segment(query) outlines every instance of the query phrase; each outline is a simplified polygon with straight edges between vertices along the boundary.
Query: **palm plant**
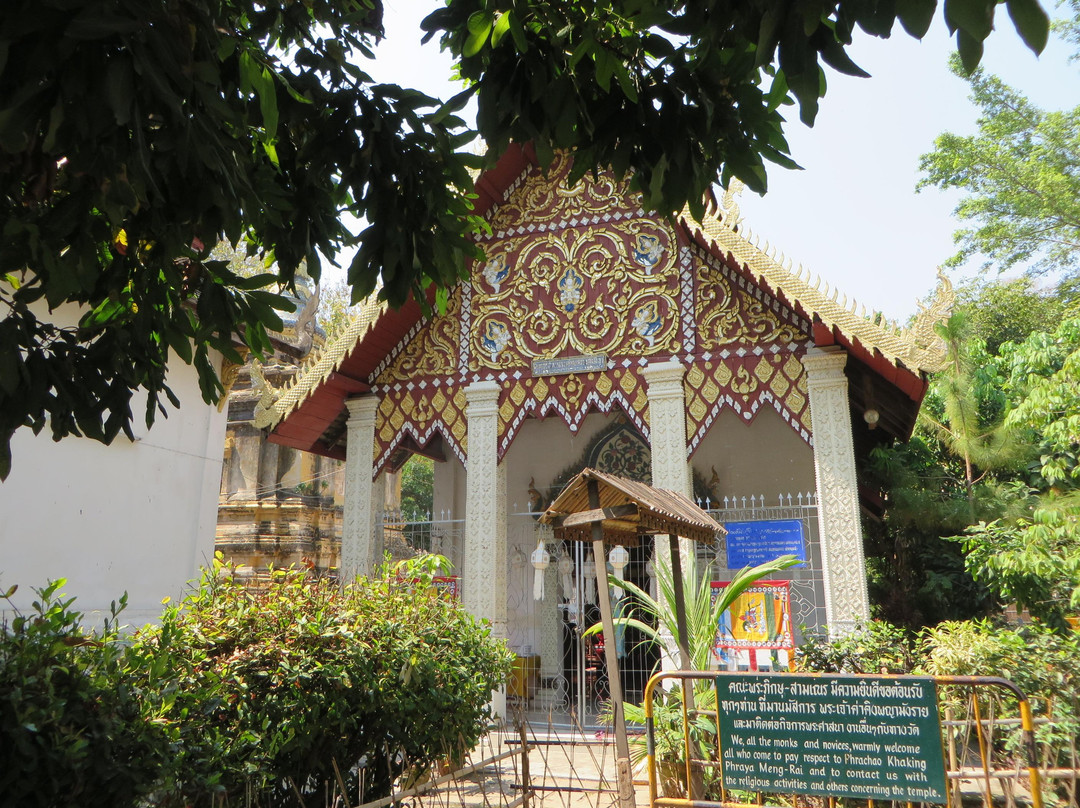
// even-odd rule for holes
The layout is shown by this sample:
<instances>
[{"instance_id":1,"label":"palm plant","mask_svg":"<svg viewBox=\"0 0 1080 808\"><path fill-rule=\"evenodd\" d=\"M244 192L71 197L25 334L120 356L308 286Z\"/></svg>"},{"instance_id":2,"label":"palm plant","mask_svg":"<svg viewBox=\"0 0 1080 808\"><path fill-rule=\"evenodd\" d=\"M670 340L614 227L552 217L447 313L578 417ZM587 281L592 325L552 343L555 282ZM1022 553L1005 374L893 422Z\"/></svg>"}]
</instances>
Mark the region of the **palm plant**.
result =
<instances>
[{"instance_id":1,"label":"palm plant","mask_svg":"<svg viewBox=\"0 0 1080 808\"><path fill-rule=\"evenodd\" d=\"M696 558L692 555L683 560L682 590L686 619L686 644L693 670L710 670L720 618L745 590L764 577L801 563L801 558L788 554L759 565L742 569L714 599L710 576L698 574ZM615 627L637 629L644 637L643 641L660 643L662 654L670 653L669 638L678 638L676 582L670 565L659 564L657 568L657 599L631 582L609 576L610 585L624 588L633 598L636 614L614 618ZM683 688L658 692L654 701L655 754L665 794L676 796L685 792L678 773L685 770L685 739L683 733ZM699 682L693 689L693 702L696 712L690 719L692 757L700 758L707 747L715 742L715 723L706 715L716 709L715 690L705 682ZM636 766L645 760L647 750L644 736L636 736L631 743L631 760ZM644 704L623 703L626 721L645 724ZM595 624L585 631L585 637L602 631L602 624ZM718 783L706 781L704 785L707 792ZM716 781L716 773L712 770L710 779Z\"/></svg>"}]
</instances>

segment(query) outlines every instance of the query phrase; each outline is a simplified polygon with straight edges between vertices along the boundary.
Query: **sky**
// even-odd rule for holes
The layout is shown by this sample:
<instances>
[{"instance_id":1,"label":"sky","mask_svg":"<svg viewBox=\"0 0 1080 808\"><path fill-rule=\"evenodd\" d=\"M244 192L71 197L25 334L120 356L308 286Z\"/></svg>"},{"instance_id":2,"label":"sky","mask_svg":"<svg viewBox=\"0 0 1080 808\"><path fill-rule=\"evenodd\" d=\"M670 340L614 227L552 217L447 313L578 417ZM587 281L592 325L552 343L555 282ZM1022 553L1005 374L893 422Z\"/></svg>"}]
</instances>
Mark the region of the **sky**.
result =
<instances>
[{"instance_id":1,"label":"sky","mask_svg":"<svg viewBox=\"0 0 1080 808\"><path fill-rule=\"evenodd\" d=\"M931 188L916 193L919 155L932 150L935 137L946 130L960 134L975 132L976 111L967 98L967 84L947 71L948 56L952 48L940 10L923 41L911 39L898 25L889 41L858 34L849 53L873 78L846 77L827 68L828 88L813 129L802 125L793 106L787 131L792 156L804 169L797 172L769 165L769 192L763 197L746 191L739 200L744 223L764 240L865 307L902 322L916 312L918 302L932 294L938 266L954 253L953 233L960 225L951 212L961 196ZM1068 64L1069 47L1053 38L1040 58L1026 49L1015 33L1003 6L998 6L997 29L987 41L983 65L1048 110L1080 106L1080 66ZM377 60L363 65L376 79L412 86L444 100L459 89L449 79L451 62L434 41L421 48L419 21L434 4L412 0L386 0L387 37L377 50ZM951 278L956 280L977 270L978 260Z\"/></svg>"}]
</instances>

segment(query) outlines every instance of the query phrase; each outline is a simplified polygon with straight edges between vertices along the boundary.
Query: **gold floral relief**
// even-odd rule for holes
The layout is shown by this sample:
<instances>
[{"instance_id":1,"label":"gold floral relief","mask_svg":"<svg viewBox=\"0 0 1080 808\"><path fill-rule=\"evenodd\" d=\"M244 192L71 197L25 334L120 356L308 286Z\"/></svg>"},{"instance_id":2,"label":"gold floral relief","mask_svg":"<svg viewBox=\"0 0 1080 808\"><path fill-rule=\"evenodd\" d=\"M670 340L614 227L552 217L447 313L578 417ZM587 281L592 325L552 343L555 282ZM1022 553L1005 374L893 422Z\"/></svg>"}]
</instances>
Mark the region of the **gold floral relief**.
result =
<instances>
[{"instance_id":1,"label":"gold floral relief","mask_svg":"<svg viewBox=\"0 0 1080 808\"><path fill-rule=\"evenodd\" d=\"M571 405L571 409L576 410L579 406L580 400L585 388L576 374L571 374L564 379L562 386L562 393L566 401Z\"/></svg>"},{"instance_id":2,"label":"gold floral relief","mask_svg":"<svg viewBox=\"0 0 1080 808\"><path fill-rule=\"evenodd\" d=\"M806 336L798 329L789 323L782 321L767 305L742 291L740 295L744 304L743 308L745 327L739 335L742 341L759 344L789 344L806 340Z\"/></svg>"},{"instance_id":3,"label":"gold floral relief","mask_svg":"<svg viewBox=\"0 0 1080 808\"><path fill-rule=\"evenodd\" d=\"M734 377L730 385L732 390L742 395L748 395L758 388L758 382L753 378L744 365L740 364L735 372Z\"/></svg>"},{"instance_id":4,"label":"gold floral relief","mask_svg":"<svg viewBox=\"0 0 1080 808\"><path fill-rule=\"evenodd\" d=\"M800 360L795 354L790 354L783 367L784 373L792 380L797 381L803 374L805 369Z\"/></svg>"},{"instance_id":5,"label":"gold floral relief","mask_svg":"<svg viewBox=\"0 0 1080 808\"><path fill-rule=\"evenodd\" d=\"M701 422L708 413L708 407L699 396L695 396L693 401L688 408L689 413L694 422Z\"/></svg>"},{"instance_id":6,"label":"gold floral relief","mask_svg":"<svg viewBox=\"0 0 1080 808\"><path fill-rule=\"evenodd\" d=\"M754 369L754 374L762 384L767 384L769 380L773 375L776 370L767 357L763 356L759 360Z\"/></svg>"},{"instance_id":7,"label":"gold floral relief","mask_svg":"<svg viewBox=\"0 0 1080 808\"><path fill-rule=\"evenodd\" d=\"M408 381L421 377L444 376L452 373L456 368L460 335L461 293L457 290L449 299L446 313L436 316L422 325L420 330L386 369L377 378L376 383L382 385Z\"/></svg>"},{"instance_id":8,"label":"gold floral relief","mask_svg":"<svg viewBox=\"0 0 1080 808\"><path fill-rule=\"evenodd\" d=\"M523 386L519 382L515 382L510 391L509 398L515 406L520 407L527 395L527 394Z\"/></svg>"},{"instance_id":9,"label":"gold floral relief","mask_svg":"<svg viewBox=\"0 0 1080 808\"><path fill-rule=\"evenodd\" d=\"M797 414L801 413L806 403L805 377L800 377L793 386L785 400L792 413Z\"/></svg>"},{"instance_id":10,"label":"gold floral relief","mask_svg":"<svg viewBox=\"0 0 1080 808\"><path fill-rule=\"evenodd\" d=\"M519 367L536 358L549 358L569 353L623 355L671 354L680 349L679 278L675 270L676 240L670 226L653 220L637 219L499 240L494 248L501 257L495 266L499 289L487 278L474 275L474 288L485 290L472 299L471 370Z\"/></svg>"},{"instance_id":11,"label":"gold floral relief","mask_svg":"<svg viewBox=\"0 0 1080 808\"><path fill-rule=\"evenodd\" d=\"M618 182L607 171L594 179L589 172L575 186L568 186L566 180L573 160L567 152L558 153L546 173L537 168L533 168L525 180L497 210L492 219L492 226L495 231L574 218L592 218L618 211L630 213L640 208L640 194L631 193L627 182Z\"/></svg>"},{"instance_id":12,"label":"gold floral relief","mask_svg":"<svg viewBox=\"0 0 1080 808\"><path fill-rule=\"evenodd\" d=\"M735 330L739 317L739 312L731 282L706 264L695 254L694 263L697 283L696 294L696 321L698 346L704 350L713 350L723 341L723 336Z\"/></svg>"},{"instance_id":13,"label":"gold floral relief","mask_svg":"<svg viewBox=\"0 0 1080 808\"><path fill-rule=\"evenodd\" d=\"M708 265L695 254L694 262L697 290L696 310L698 348L712 352L734 344L748 345L787 344L806 341L807 337L797 328L781 319L771 308L744 289L740 289L725 273Z\"/></svg>"}]
</instances>

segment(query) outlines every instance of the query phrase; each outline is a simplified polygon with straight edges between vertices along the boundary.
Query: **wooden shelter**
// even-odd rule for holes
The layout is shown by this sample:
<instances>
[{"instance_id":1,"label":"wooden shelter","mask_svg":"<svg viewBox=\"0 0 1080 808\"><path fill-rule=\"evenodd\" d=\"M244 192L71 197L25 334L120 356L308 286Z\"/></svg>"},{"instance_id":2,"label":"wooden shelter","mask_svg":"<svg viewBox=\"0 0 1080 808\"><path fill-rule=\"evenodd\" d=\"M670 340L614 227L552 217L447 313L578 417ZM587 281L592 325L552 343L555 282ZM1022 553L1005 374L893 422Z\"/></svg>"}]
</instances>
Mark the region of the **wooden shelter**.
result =
<instances>
[{"instance_id":1,"label":"wooden shelter","mask_svg":"<svg viewBox=\"0 0 1080 808\"><path fill-rule=\"evenodd\" d=\"M682 669L691 668L689 649L679 537L712 544L725 528L683 494L588 468L574 478L540 517L540 522L552 525L557 540L592 541L595 558L603 560L605 544L636 545L642 535L668 534L669 538L677 620L677 641ZM633 806L633 789L618 660L613 642L606 642L605 651L615 729L620 806ZM603 628L607 637L614 637L614 619L607 583L602 580L597 590ZM693 692L687 689L684 697L689 708Z\"/></svg>"}]
</instances>

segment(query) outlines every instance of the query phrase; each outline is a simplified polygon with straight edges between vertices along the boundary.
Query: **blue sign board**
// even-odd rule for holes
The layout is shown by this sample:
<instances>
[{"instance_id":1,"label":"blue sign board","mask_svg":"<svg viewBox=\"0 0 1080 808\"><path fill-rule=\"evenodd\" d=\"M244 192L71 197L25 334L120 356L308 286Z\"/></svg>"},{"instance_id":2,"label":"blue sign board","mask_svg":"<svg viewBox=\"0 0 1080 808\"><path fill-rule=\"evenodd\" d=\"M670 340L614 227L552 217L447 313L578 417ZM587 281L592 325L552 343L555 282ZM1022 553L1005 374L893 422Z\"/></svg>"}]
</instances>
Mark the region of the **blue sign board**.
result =
<instances>
[{"instance_id":1,"label":"blue sign board","mask_svg":"<svg viewBox=\"0 0 1080 808\"><path fill-rule=\"evenodd\" d=\"M797 519L789 520L769 520L742 522L729 522L725 524L726 529L727 565L729 569L739 569L768 562L782 555L791 554L806 562L806 554L803 523Z\"/></svg>"}]
</instances>

